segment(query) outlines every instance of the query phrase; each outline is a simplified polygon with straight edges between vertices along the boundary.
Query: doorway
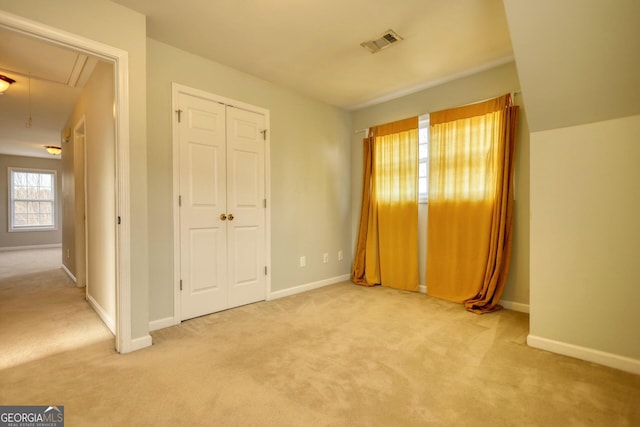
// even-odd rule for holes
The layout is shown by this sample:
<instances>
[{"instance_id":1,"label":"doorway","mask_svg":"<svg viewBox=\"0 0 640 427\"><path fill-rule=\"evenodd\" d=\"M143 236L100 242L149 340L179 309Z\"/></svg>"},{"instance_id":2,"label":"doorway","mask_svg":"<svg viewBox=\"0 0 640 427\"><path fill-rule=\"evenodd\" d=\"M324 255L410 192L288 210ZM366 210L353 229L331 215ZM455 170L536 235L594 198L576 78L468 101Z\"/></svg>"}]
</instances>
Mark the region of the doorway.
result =
<instances>
[{"instance_id":1,"label":"doorway","mask_svg":"<svg viewBox=\"0 0 640 427\"><path fill-rule=\"evenodd\" d=\"M116 351L124 353L150 345L150 337L132 343L131 334L130 252L129 196L129 104L127 87L128 73L128 52L79 36L10 14L0 11L0 27L46 42L90 55L112 64L114 71L114 97L113 114L115 122L115 158L112 165L115 171L114 190L113 197L115 204L112 220L118 223L111 240L115 249L114 280L115 317L114 322Z\"/></svg>"}]
</instances>

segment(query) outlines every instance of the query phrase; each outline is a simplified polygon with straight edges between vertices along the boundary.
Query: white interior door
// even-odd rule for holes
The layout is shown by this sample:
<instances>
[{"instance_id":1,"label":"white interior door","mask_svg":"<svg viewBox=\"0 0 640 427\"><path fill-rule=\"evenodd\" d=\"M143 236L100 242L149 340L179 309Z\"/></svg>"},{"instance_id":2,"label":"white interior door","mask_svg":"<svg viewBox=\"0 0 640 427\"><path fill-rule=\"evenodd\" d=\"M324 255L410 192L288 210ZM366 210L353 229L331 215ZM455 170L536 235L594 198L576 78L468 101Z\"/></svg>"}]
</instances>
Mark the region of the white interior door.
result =
<instances>
[{"instance_id":1,"label":"white interior door","mask_svg":"<svg viewBox=\"0 0 640 427\"><path fill-rule=\"evenodd\" d=\"M264 115L227 106L227 162L228 260L229 308L263 300L266 296L265 261L265 193L264 170L265 142L264 138L265 120Z\"/></svg>"},{"instance_id":2,"label":"white interior door","mask_svg":"<svg viewBox=\"0 0 640 427\"><path fill-rule=\"evenodd\" d=\"M226 214L226 162L225 107L218 103L181 93L178 103L181 114L179 126L180 161L180 194L181 200L180 215L181 319L188 319L227 308L227 276L226 221L220 217Z\"/></svg>"},{"instance_id":3,"label":"white interior door","mask_svg":"<svg viewBox=\"0 0 640 427\"><path fill-rule=\"evenodd\" d=\"M177 105L181 115L178 125L179 150L180 232L180 319L183 320L266 299L266 220L265 197L265 118L262 114L232 107L211 100L180 92Z\"/></svg>"}]
</instances>

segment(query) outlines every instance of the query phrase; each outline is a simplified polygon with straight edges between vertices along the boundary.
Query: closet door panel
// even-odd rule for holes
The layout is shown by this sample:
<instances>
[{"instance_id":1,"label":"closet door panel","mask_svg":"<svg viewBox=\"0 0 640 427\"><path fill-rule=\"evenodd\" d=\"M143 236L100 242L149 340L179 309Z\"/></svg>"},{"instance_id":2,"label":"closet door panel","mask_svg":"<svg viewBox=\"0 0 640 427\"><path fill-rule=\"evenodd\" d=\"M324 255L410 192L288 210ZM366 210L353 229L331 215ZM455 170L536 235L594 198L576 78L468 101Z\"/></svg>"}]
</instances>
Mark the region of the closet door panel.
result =
<instances>
[{"instance_id":1,"label":"closet door panel","mask_svg":"<svg viewBox=\"0 0 640 427\"><path fill-rule=\"evenodd\" d=\"M228 303L227 244L226 221L221 219L221 215L226 213L226 133L225 106L197 97L180 93L179 102L182 118L179 124L180 186L181 205L180 210L180 260L182 285L181 300L181 319L183 320L225 309Z\"/></svg>"},{"instance_id":2,"label":"closet door panel","mask_svg":"<svg viewBox=\"0 0 640 427\"><path fill-rule=\"evenodd\" d=\"M265 252L265 208L264 204L265 190L264 165L265 145L264 133L265 125L264 115L232 107L227 107L227 210L234 218L227 223L229 288L229 306L234 307L266 299Z\"/></svg>"}]
</instances>

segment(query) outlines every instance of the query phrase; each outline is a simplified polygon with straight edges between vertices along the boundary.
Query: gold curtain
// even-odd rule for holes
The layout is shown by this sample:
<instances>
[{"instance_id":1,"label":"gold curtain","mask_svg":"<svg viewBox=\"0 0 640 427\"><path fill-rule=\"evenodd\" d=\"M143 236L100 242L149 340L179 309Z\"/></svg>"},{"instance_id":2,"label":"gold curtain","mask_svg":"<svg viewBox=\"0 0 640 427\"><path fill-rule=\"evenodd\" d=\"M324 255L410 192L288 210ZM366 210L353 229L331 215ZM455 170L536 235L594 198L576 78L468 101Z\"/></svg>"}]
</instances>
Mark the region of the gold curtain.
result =
<instances>
[{"instance_id":1,"label":"gold curtain","mask_svg":"<svg viewBox=\"0 0 640 427\"><path fill-rule=\"evenodd\" d=\"M512 106L510 94L489 101L430 114L430 154L427 253L427 290L430 295L457 302L462 302L468 310L479 313L490 312L501 308L498 304L503 291L509 269L513 234L513 179L518 112L518 106Z\"/></svg>"},{"instance_id":2,"label":"gold curtain","mask_svg":"<svg viewBox=\"0 0 640 427\"><path fill-rule=\"evenodd\" d=\"M367 286L380 285L407 290L418 290L418 117L400 121L372 128L368 137L364 139L363 180L363 191L360 226L352 276L353 283Z\"/></svg>"}]
</instances>

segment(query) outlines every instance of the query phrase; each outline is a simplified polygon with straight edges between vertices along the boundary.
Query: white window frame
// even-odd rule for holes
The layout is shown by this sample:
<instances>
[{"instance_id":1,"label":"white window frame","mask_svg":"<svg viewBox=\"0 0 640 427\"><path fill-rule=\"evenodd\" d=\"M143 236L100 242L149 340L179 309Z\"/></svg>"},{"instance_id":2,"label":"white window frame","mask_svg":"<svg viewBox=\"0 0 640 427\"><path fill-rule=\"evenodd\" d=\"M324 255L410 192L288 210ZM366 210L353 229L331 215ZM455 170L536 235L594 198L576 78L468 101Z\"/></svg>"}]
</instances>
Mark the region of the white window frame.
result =
<instances>
[{"instance_id":1,"label":"white window frame","mask_svg":"<svg viewBox=\"0 0 640 427\"><path fill-rule=\"evenodd\" d=\"M418 180L420 183L420 179L426 179L427 185L426 192L419 192L419 203L428 203L428 194L429 160L428 156L429 150L429 140L430 118L429 114L425 114L419 117L419 156ZM426 175L420 175L420 164L426 164ZM426 155L420 156L421 147Z\"/></svg>"},{"instance_id":2,"label":"white window frame","mask_svg":"<svg viewBox=\"0 0 640 427\"><path fill-rule=\"evenodd\" d=\"M57 189L57 171L53 170L29 168L15 167L8 167L8 231L13 232L52 231L57 230L57 215L58 197L56 189ZM16 226L14 219L14 172L19 172L45 174L49 174L53 176L52 189L52 225L40 226ZM32 199L24 199L28 201Z\"/></svg>"}]
</instances>

